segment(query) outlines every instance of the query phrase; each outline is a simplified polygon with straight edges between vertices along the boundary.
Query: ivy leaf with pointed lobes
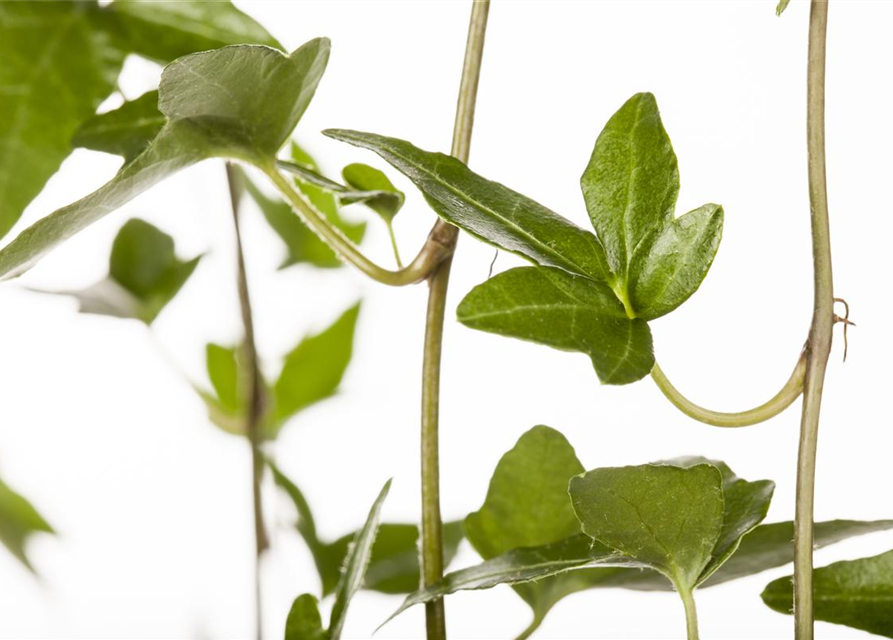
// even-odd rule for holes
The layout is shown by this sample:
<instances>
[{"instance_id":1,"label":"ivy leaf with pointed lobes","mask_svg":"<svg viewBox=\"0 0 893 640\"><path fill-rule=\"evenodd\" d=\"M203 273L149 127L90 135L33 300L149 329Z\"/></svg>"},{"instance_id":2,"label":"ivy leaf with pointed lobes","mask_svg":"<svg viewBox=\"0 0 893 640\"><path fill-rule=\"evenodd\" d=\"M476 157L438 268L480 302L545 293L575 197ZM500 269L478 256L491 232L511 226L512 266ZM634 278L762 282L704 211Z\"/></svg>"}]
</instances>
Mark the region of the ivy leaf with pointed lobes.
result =
<instances>
[{"instance_id":1,"label":"ivy leaf with pointed lobes","mask_svg":"<svg viewBox=\"0 0 893 640\"><path fill-rule=\"evenodd\" d=\"M241 45L186 56L165 67L159 89L159 108L168 120L158 135L142 153L125 165L111 181L90 195L47 216L24 231L0 252L0 277L19 275L53 247L113 211L152 186L180 170L207 158L224 157L267 166L275 162L275 154L288 137L309 103L325 68L329 51L329 40L317 39L307 43L288 56L268 47Z\"/></svg>"},{"instance_id":2,"label":"ivy leaf with pointed lobes","mask_svg":"<svg viewBox=\"0 0 893 640\"><path fill-rule=\"evenodd\" d=\"M19 220L25 208L40 191L71 151L70 140L80 124L94 113L104 99L113 91L125 54L115 46L110 36L96 26L100 8L96 2L0 2L0 110L0 238Z\"/></svg>"},{"instance_id":3,"label":"ivy leaf with pointed lobes","mask_svg":"<svg viewBox=\"0 0 893 640\"><path fill-rule=\"evenodd\" d=\"M567 351L578 351L589 355L600 381L607 384L624 384L636 381L649 374L654 364L652 341L649 327L643 320L628 318L621 303L606 284L570 274L565 271L554 268L520 267L498 274L475 288L462 300L457 310L458 320L468 327L534 342Z\"/></svg>"},{"instance_id":4,"label":"ivy leaf with pointed lobes","mask_svg":"<svg viewBox=\"0 0 893 640\"><path fill-rule=\"evenodd\" d=\"M420 577L418 551L418 527L413 524L381 523L372 550L372 554L362 588L389 594L406 594L418 588ZM322 595L326 596L334 592L351 543L356 536L357 531L343 536L332 542L321 541L318 537L312 511L302 491L272 463L268 461L275 482L288 496L294 505L298 516L295 526L310 550L322 583ZM445 522L444 527L444 564L449 565L456 553L463 536L462 522Z\"/></svg>"},{"instance_id":5,"label":"ivy leaf with pointed lobes","mask_svg":"<svg viewBox=\"0 0 893 640\"><path fill-rule=\"evenodd\" d=\"M841 561L814 570L813 579L815 620L844 625L888 638L893 638L893 550L876 556L849 561ZM789 576L772 581L761 594L764 603L777 612L790 614L793 609L793 577Z\"/></svg>"},{"instance_id":6,"label":"ivy leaf with pointed lobes","mask_svg":"<svg viewBox=\"0 0 893 640\"><path fill-rule=\"evenodd\" d=\"M128 163L143 151L159 133L166 123L166 118L158 109L158 91L150 91L133 100L128 101L116 109L93 116L84 122L77 131L71 141L71 145L122 156Z\"/></svg>"},{"instance_id":7,"label":"ivy leaf with pointed lobes","mask_svg":"<svg viewBox=\"0 0 893 640\"><path fill-rule=\"evenodd\" d=\"M34 534L41 533L55 533L52 528L28 500L13 490L0 479L0 542L30 571L34 571L26 552L27 544Z\"/></svg>"},{"instance_id":8,"label":"ivy leaf with pointed lobes","mask_svg":"<svg viewBox=\"0 0 893 640\"><path fill-rule=\"evenodd\" d=\"M284 49L259 23L238 9L228 0L217 0L213 2L146 2L142 0L116 0L107 7L103 17L105 26L117 39L123 49L163 64L190 53L220 48L227 45L246 44L266 45L278 49Z\"/></svg>"},{"instance_id":9,"label":"ivy leaf with pointed lobes","mask_svg":"<svg viewBox=\"0 0 893 640\"><path fill-rule=\"evenodd\" d=\"M346 311L331 325L320 333L306 337L285 357L282 370L273 388L274 403L270 437L275 438L287 420L302 410L333 395L341 381L352 356L354 334L360 307L358 303Z\"/></svg>"},{"instance_id":10,"label":"ivy leaf with pointed lobes","mask_svg":"<svg viewBox=\"0 0 893 640\"><path fill-rule=\"evenodd\" d=\"M128 221L118 232L111 249L109 274L106 278L84 289L71 291L37 291L44 293L72 296L78 300L81 312L123 318L137 319L150 325L179 291L194 271L202 256L186 261L177 258L173 238L147 222L136 218Z\"/></svg>"},{"instance_id":11,"label":"ivy leaf with pointed lobes","mask_svg":"<svg viewBox=\"0 0 893 640\"><path fill-rule=\"evenodd\" d=\"M654 95L641 92L633 96L613 115L597 139L591 158L581 179L581 187L592 224L605 249L612 275L610 281L614 291L635 316L650 320L675 309L699 287L711 265L720 241L723 215L721 207L708 205L676 219L674 213L679 187L677 160L668 136L663 126Z\"/></svg>"},{"instance_id":12,"label":"ivy leaf with pointed lobes","mask_svg":"<svg viewBox=\"0 0 893 640\"><path fill-rule=\"evenodd\" d=\"M375 152L415 183L432 208L440 217L482 240L499 248L519 255L539 265L557 267L601 282L609 277L603 248L594 235L532 200L498 183L485 179L451 156L424 151L405 141L373 134L346 130L325 130L325 135Z\"/></svg>"}]
</instances>

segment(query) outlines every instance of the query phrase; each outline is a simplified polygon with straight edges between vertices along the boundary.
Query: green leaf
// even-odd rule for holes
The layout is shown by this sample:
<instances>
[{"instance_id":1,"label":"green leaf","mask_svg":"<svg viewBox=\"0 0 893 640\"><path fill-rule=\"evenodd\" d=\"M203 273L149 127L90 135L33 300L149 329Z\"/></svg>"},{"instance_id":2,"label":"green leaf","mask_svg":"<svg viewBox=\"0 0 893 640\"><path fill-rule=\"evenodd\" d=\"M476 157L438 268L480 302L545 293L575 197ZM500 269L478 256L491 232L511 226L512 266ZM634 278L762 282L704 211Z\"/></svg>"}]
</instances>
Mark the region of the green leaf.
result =
<instances>
[{"instance_id":1,"label":"green leaf","mask_svg":"<svg viewBox=\"0 0 893 640\"><path fill-rule=\"evenodd\" d=\"M303 594L294 600L286 621L286 627L284 636L285 640L329 640L329 635L323 627L316 597L310 594Z\"/></svg>"},{"instance_id":2,"label":"green leaf","mask_svg":"<svg viewBox=\"0 0 893 640\"><path fill-rule=\"evenodd\" d=\"M675 219L657 233L648 253L632 264L630 274L630 302L638 317L648 320L655 319L672 311L682 304L699 288L713 262L721 240L723 225L723 208L717 205L708 204Z\"/></svg>"},{"instance_id":3,"label":"green leaf","mask_svg":"<svg viewBox=\"0 0 893 640\"><path fill-rule=\"evenodd\" d=\"M571 479L569 490L574 509L587 535L638 563L650 567L666 576L682 594L690 593L713 558L713 551L720 539L723 527L723 509L722 476L717 468L709 464L698 464L688 467L650 464L630 467L597 469Z\"/></svg>"},{"instance_id":4,"label":"green leaf","mask_svg":"<svg viewBox=\"0 0 893 640\"><path fill-rule=\"evenodd\" d=\"M780 17L789 4L790 0L779 0L778 4L776 8L776 15Z\"/></svg>"},{"instance_id":5,"label":"green leaf","mask_svg":"<svg viewBox=\"0 0 893 640\"><path fill-rule=\"evenodd\" d=\"M4 236L21 216L24 209L40 191L71 151L70 140L81 123L92 115L100 104L112 92L125 55L115 47L107 33L95 27L100 10L96 2L59 2L0 2L0 110L0 237Z\"/></svg>"},{"instance_id":6,"label":"green leaf","mask_svg":"<svg viewBox=\"0 0 893 640\"><path fill-rule=\"evenodd\" d=\"M589 355L600 381L607 384L623 384L633 382L649 374L654 364L651 334L648 325L640 319L629 320L622 305L606 284L570 274L557 268L520 267L504 272L475 287L462 301L457 310L458 320L468 327L539 343L566 351L578 351Z\"/></svg>"},{"instance_id":7,"label":"green leaf","mask_svg":"<svg viewBox=\"0 0 893 640\"><path fill-rule=\"evenodd\" d=\"M94 115L83 123L77 131L71 141L71 145L123 156L127 163L142 152L160 132L166 122L166 118L158 109L158 91L150 91L135 99L127 102L118 108L101 114Z\"/></svg>"},{"instance_id":8,"label":"green leaf","mask_svg":"<svg viewBox=\"0 0 893 640\"><path fill-rule=\"evenodd\" d=\"M329 49L328 39L318 39L309 42L288 56L263 46L240 45L182 57L165 68L159 90L159 109L169 120L145 151L124 166L110 182L88 196L49 215L27 229L0 252L0 278L20 274L53 247L98 220L166 177L205 158L226 157L264 165L272 163L277 150L285 141L308 105L326 65Z\"/></svg>"},{"instance_id":9,"label":"green leaf","mask_svg":"<svg viewBox=\"0 0 893 640\"><path fill-rule=\"evenodd\" d=\"M607 280L608 272L603 248L594 235L530 199L498 183L490 181L472 172L461 162L447 155L423 151L405 141L373 134L346 130L325 130L325 135L375 152L415 183L435 212L446 221L459 227L476 237L501 249L520 255L537 264L556 267L596 280Z\"/></svg>"},{"instance_id":10,"label":"green leaf","mask_svg":"<svg viewBox=\"0 0 893 640\"><path fill-rule=\"evenodd\" d=\"M0 541L28 570L33 571L33 567L28 558L26 552L27 544L35 533L54 533L52 528L33 506L31 503L0 480Z\"/></svg>"},{"instance_id":11,"label":"green leaf","mask_svg":"<svg viewBox=\"0 0 893 640\"><path fill-rule=\"evenodd\" d=\"M273 388L275 403L271 437L275 437L286 421L297 413L315 403L334 395L352 356L354 334L360 307L358 303L346 311L328 328L318 334L305 337L285 358L281 373Z\"/></svg>"},{"instance_id":12,"label":"green leaf","mask_svg":"<svg viewBox=\"0 0 893 640\"><path fill-rule=\"evenodd\" d=\"M467 516L464 525L468 540L485 561L514 549L552 544L579 533L580 526L567 495L568 479L585 471L571 445L561 433L546 426L537 426L523 434L514 447L501 458L491 479L485 502L479 510ZM515 587L515 591L531 606L535 620L542 620L561 597L570 593L569 582L577 582L574 574L564 574Z\"/></svg>"},{"instance_id":13,"label":"green leaf","mask_svg":"<svg viewBox=\"0 0 893 640\"><path fill-rule=\"evenodd\" d=\"M372 550L377 531L381 508L390 488L391 480L387 480L370 511L365 524L356 536L353 541L343 569L341 578L335 592L335 601L333 606L329 628L329 635L332 640L339 640L343 627L348 607L351 599L360 588L372 554Z\"/></svg>"},{"instance_id":14,"label":"green leaf","mask_svg":"<svg viewBox=\"0 0 893 640\"><path fill-rule=\"evenodd\" d=\"M237 359L237 349L210 343L206 347L206 362L209 378L221 408L230 413L235 414L245 412L244 389L241 390L239 370Z\"/></svg>"},{"instance_id":15,"label":"green leaf","mask_svg":"<svg viewBox=\"0 0 893 640\"><path fill-rule=\"evenodd\" d=\"M893 638L893 550L876 556L850 561L843 561L815 569L813 579L815 619L851 627L889 638ZM791 614L793 607L793 595L792 576L776 579L768 585L761 595L764 602L776 612Z\"/></svg>"},{"instance_id":16,"label":"green leaf","mask_svg":"<svg viewBox=\"0 0 893 640\"><path fill-rule=\"evenodd\" d=\"M355 163L345 166L341 175L349 187L359 193L359 195L342 195L341 200L345 205L354 202L362 202L381 216L384 221L390 224L405 202L405 195L395 187L384 173L370 166L360 163Z\"/></svg>"},{"instance_id":17,"label":"green leaf","mask_svg":"<svg viewBox=\"0 0 893 640\"><path fill-rule=\"evenodd\" d=\"M283 49L281 45L257 22L234 6L229 0L218 0L214 2L148 2L141 0L116 0L107 8L106 27L120 39L121 46L127 50L161 63L165 63L190 53L215 49L228 45L243 44L258 44Z\"/></svg>"}]
</instances>

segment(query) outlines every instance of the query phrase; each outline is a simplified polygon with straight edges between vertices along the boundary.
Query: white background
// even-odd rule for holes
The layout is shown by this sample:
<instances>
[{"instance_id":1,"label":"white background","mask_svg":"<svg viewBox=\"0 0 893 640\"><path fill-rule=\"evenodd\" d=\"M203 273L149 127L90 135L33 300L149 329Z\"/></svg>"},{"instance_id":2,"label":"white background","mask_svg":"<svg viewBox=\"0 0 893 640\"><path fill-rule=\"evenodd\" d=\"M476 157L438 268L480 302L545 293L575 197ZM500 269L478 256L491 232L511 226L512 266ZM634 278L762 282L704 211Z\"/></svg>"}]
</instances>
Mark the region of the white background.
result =
<instances>
[{"instance_id":1,"label":"white background","mask_svg":"<svg viewBox=\"0 0 893 640\"><path fill-rule=\"evenodd\" d=\"M248 453L244 443L211 427L188 379L204 384L204 343L239 339L231 234L221 163L207 162L166 181L57 250L21 280L0 287L0 469L5 480L32 500L60 532L30 545L39 581L0 552L0 635L7 637L150 638L245 638L252 630L252 539ZM655 92L682 170L679 214L709 201L725 205L725 236L717 259L701 290L677 312L652 324L658 360L673 381L695 400L726 411L762 403L786 378L806 336L812 301L805 143L805 72L808 5L794 0L782 19L774 16L774 2L493 2L470 165L582 224L588 224L577 182L601 126L632 93ZM481 505L494 464L526 429L541 422L564 431L587 468L639 463L689 453L725 459L743 478L773 478L778 484L769 521L792 518L799 405L765 425L726 431L695 423L671 408L649 380L625 387L600 387L587 358L469 330L454 322L455 303L486 275L494 250L463 236L455 262L445 339L441 454L443 516L458 519ZM891 518L889 339L890 119L893 3L833 1L828 36L828 168L836 290L854 309L848 362L843 366L839 334L829 369L819 449L816 518ZM419 381L425 287L391 290L347 269L323 273L302 267L276 272L285 249L254 210L245 214L247 253L262 356L272 376L282 355L307 331L320 329L357 298L364 298L354 358L339 397L299 415L276 446L280 465L307 491L323 536L332 539L358 526L385 478L395 477L384 518L413 523L419 512L418 447ZM348 127L402 137L426 149L448 150L469 8L468 2L245 2L239 3L291 48L319 34L333 38L332 63L296 135L332 174L353 160L382 166L377 157L319 136L325 127ZM135 322L79 315L73 301L25 292L24 287L66 288L86 285L104 275L111 238L129 216L143 216L175 236L182 257L210 252L151 332ZM684 634L683 610L675 595L604 590L580 593L558 604L541 629L541 638L678 638ZM766 609L758 595L767 581L791 572L788 567L698 593L703 638L791 638L792 619ZM265 568L266 635L278 639L292 598L319 587L308 553L289 525L290 506L268 486L269 519L279 525ZM508 587L448 598L448 626L454 638L509 638L528 624L528 610ZM120 164L118 158L79 150L31 206L16 231L104 183ZM434 218L410 183L395 177L409 201L395 223L405 256L416 252ZM400 603L398 598L362 593L352 605L345 635L365 638ZM876 534L817 552L818 565L890 549L893 534ZM126 67L123 90L133 98L157 82L158 68L133 60ZM424 615L418 607L384 627L377 638L420 638ZM386 232L371 217L366 252L389 264ZM820 638L856 638L865 634L818 622ZM466 544L453 567L478 561ZM503 253L497 271L518 263Z\"/></svg>"}]
</instances>

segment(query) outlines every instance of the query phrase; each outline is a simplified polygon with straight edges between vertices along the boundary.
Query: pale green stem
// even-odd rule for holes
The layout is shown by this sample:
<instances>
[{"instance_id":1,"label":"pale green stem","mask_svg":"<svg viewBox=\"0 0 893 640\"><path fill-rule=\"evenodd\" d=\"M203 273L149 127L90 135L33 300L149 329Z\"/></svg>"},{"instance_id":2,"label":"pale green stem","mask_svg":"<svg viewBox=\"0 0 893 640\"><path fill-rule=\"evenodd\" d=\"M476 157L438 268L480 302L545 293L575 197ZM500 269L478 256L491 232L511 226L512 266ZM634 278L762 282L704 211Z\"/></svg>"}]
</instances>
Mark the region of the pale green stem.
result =
<instances>
[{"instance_id":1,"label":"pale green stem","mask_svg":"<svg viewBox=\"0 0 893 640\"><path fill-rule=\"evenodd\" d=\"M396 262L398 269L403 269L403 264L400 255L396 238L395 233L393 228L393 224L390 220L386 223L390 239Z\"/></svg>"},{"instance_id":2,"label":"pale green stem","mask_svg":"<svg viewBox=\"0 0 893 640\"><path fill-rule=\"evenodd\" d=\"M439 581L443 576L443 528L440 510L439 483L439 446L438 442L440 373L445 305L453 252L458 236L458 229L438 220L431 234L446 238L446 245L450 250L450 256L441 262L428 277L429 289L424 346L422 386L421 455L422 507L421 544L422 586L427 587ZM476 99L490 0L476 0L472 7L452 141L451 154L462 162L468 162ZM446 640L444 602L440 599L426 604L426 626L428 640Z\"/></svg>"},{"instance_id":3,"label":"pale green stem","mask_svg":"<svg viewBox=\"0 0 893 640\"><path fill-rule=\"evenodd\" d=\"M262 623L262 595L261 562L263 554L269 544L263 517L261 486L263 471L263 462L260 448L262 424L265 400L264 396L265 390L261 374L255 338L254 325L245 264L239 215L239 205L241 186L234 166L227 162L226 173L229 189L235 236L237 267L237 287L244 335L242 349L244 356L244 371L249 384L248 411L244 425L252 456L252 489L255 536L255 585L256 639L261 640L263 636Z\"/></svg>"},{"instance_id":4,"label":"pale green stem","mask_svg":"<svg viewBox=\"0 0 893 640\"><path fill-rule=\"evenodd\" d=\"M531 637L534 632L540 627L542 623L544 618L539 615L534 615L534 617L530 624L517 636L516 636L515 640L526 640Z\"/></svg>"},{"instance_id":5,"label":"pale green stem","mask_svg":"<svg viewBox=\"0 0 893 640\"><path fill-rule=\"evenodd\" d=\"M679 593L684 605L686 620L687 640L699 640L699 633L696 606L692 591L680 591Z\"/></svg>"},{"instance_id":6,"label":"pale green stem","mask_svg":"<svg viewBox=\"0 0 893 640\"><path fill-rule=\"evenodd\" d=\"M340 258L375 280L391 286L403 286L424 281L437 265L452 253L454 247L450 244L451 234L436 224L418 254L406 267L395 270L386 269L367 258L351 240L339 229L331 224L321 213L317 211L295 187L291 180L280 174L274 162L261 168L299 216Z\"/></svg>"},{"instance_id":7,"label":"pale green stem","mask_svg":"<svg viewBox=\"0 0 893 640\"><path fill-rule=\"evenodd\" d=\"M833 306L834 302L829 221L826 182L824 133L825 72L827 16L828 6L825 0L812 0L809 24L807 99L808 172L814 271L814 310L811 328L806 348L807 360L797 471L794 541L795 551L794 574L794 598L795 638L799 640L812 640L814 623L813 600L813 551L814 491L819 418L825 373L830 352L834 318Z\"/></svg>"},{"instance_id":8,"label":"pale green stem","mask_svg":"<svg viewBox=\"0 0 893 640\"><path fill-rule=\"evenodd\" d=\"M780 391L768 401L752 409L739 412L720 412L707 409L696 404L681 394L669 380L659 365L655 364L651 374L652 378L666 398L683 413L696 420L709 425L730 428L745 427L763 422L779 414L791 405L802 393L806 367L806 355L802 354L789 378Z\"/></svg>"}]
</instances>

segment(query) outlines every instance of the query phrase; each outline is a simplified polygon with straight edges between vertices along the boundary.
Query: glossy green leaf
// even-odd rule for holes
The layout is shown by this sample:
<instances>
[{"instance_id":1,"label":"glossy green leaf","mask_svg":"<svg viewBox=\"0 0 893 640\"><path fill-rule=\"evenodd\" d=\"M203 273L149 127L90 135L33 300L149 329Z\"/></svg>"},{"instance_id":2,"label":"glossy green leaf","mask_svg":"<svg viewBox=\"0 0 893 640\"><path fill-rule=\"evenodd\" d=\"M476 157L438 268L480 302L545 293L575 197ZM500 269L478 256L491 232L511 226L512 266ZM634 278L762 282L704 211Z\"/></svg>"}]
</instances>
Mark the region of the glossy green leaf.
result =
<instances>
[{"instance_id":1,"label":"glossy green leaf","mask_svg":"<svg viewBox=\"0 0 893 640\"><path fill-rule=\"evenodd\" d=\"M228 0L216 0L212 2L148 2L144 0L115 0L108 8L104 17L106 28L118 38L122 47L129 51L161 63L165 63L190 53L215 49L228 45L243 44L257 44L283 49L281 45L256 21L238 9Z\"/></svg>"},{"instance_id":2,"label":"glossy green leaf","mask_svg":"<svg viewBox=\"0 0 893 640\"><path fill-rule=\"evenodd\" d=\"M776 9L776 15L780 17L789 4L790 0L779 0Z\"/></svg>"},{"instance_id":3,"label":"glossy green leaf","mask_svg":"<svg viewBox=\"0 0 893 640\"><path fill-rule=\"evenodd\" d=\"M335 590L335 598L328 632L331 640L339 640L351 599L360 588L372 555L372 550L378 527L381 508L390 488L391 480L387 480L370 511L365 524L353 540L343 569L341 578Z\"/></svg>"},{"instance_id":4,"label":"glossy green leaf","mask_svg":"<svg viewBox=\"0 0 893 640\"><path fill-rule=\"evenodd\" d=\"M370 166L360 163L353 163L345 167L342 171L342 177L350 188L360 195L354 195L346 194L341 196L341 200L345 205L354 202L362 202L382 217L386 222L390 224L405 202L405 195L395 187L384 173Z\"/></svg>"},{"instance_id":5,"label":"glossy green leaf","mask_svg":"<svg viewBox=\"0 0 893 640\"><path fill-rule=\"evenodd\" d=\"M815 569L813 576L814 604L815 619L859 629L888 638L893 638L893 550L876 556L850 561L843 561ZM793 597L792 575L772 581L761 594L763 601L772 609L781 613L792 613Z\"/></svg>"},{"instance_id":6,"label":"glossy green leaf","mask_svg":"<svg viewBox=\"0 0 893 640\"><path fill-rule=\"evenodd\" d=\"M723 208L717 205L708 204L675 219L659 230L647 253L630 266L630 302L638 317L648 320L655 319L672 311L688 299L700 286L713 262L721 240L723 225Z\"/></svg>"},{"instance_id":7,"label":"glossy green leaf","mask_svg":"<svg viewBox=\"0 0 893 640\"><path fill-rule=\"evenodd\" d=\"M273 388L274 400L273 437L290 417L313 404L332 396L340 383L352 356L354 334L360 307L359 303L345 311L332 325L320 333L306 337L285 357L281 373Z\"/></svg>"},{"instance_id":8,"label":"glossy green leaf","mask_svg":"<svg viewBox=\"0 0 893 640\"><path fill-rule=\"evenodd\" d=\"M0 541L27 569L34 571L26 552L26 546L35 533L54 533L52 528L28 500L10 488L7 484L0 480Z\"/></svg>"},{"instance_id":9,"label":"glossy green leaf","mask_svg":"<svg viewBox=\"0 0 893 640\"><path fill-rule=\"evenodd\" d=\"M570 274L557 268L520 267L501 273L474 288L462 301L457 310L458 320L468 327L539 343L566 351L578 351L589 355L600 381L607 384L624 384L638 380L649 374L655 363L649 326L641 319L629 320L622 305L606 284Z\"/></svg>"},{"instance_id":10,"label":"glossy green leaf","mask_svg":"<svg viewBox=\"0 0 893 640\"><path fill-rule=\"evenodd\" d=\"M159 109L169 120L147 149L124 166L110 182L88 196L45 217L24 231L10 244L0 251L0 278L20 274L53 247L119 207L150 187L181 169L208 157L227 157L260 164L271 164L277 151L285 141L308 105L326 65L329 49L328 39L318 39L309 42L288 56L263 46L240 45L186 56L165 67L159 90Z\"/></svg>"},{"instance_id":11,"label":"glossy green leaf","mask_svg":"<svg viewBox=\"0 0 893 640\"><path fill-rule=\"evenodd\" d=\"M329 635L323 626L316 597L311 594L303 594L294 600L286 621L286 627L284 636L285 640L329 640Z\"/></svg>"},{"instance_id":12,"label":"glossy green leaf","mask_svg":"<svg viewBox=\"0 0 893 640\"><path fill-rule=\"evenodd\" d=\"M0 2L0 100L0 237L4 236L21 216L24 209L40 191L71 151L70 140L81 123L92 115L100 104L113 90L124 56L106 32L96 27L100 10L96 2L59 1L55 2Z\"/></svg>"},{"instance_id":13,"label":"glossy green leaf","mask_svg":"<svg viewBox=\"0 0 893 640\"><path fill-rule=\"evenodd\" d=\"M537 264L556 267L597 280L607 280L608 274L604 252L598 240L591 232L585 231L559 215L507 187L479 176L458 160L443 154L424 151L405 141L373 134L344 130L326 130L325 135L375 152L415 183L433 209L439 216L476 237L501 249L520 255Z\"/></svg>"},{"instance_id":14,"label":"glossy green leaf","mask_svg":"<svg viewBox=\"0 0 893 640\"><path fill-rule=\"evenodd\" d=\"M597 469L571 479L568 492L585 534L631 559L664 574L681 593L690 593L713 557L713 552L723 530L723 509L722 476L717 468L709 464L698 464L688 467L653 465Z\"/></svg>"},{"instance_id":15,"label":"glossy green leaf","mask_svg":"<svg viewBox=\"0 0 893 640\"><path fill-rule=\"evenodd\" d=\"M81 125L72 139L71 145L122 156L127 163L143 151L159 133L166 122L166 118L158 109L158 91L149 91L113 110L92 116Z\"/></svg>"},{"instance_id":16,"label":"glossy green leaf","mask_svg":"<svg viewBox=\"0 0 893 640\"><path fill-rule=\"evenodd\" d=\"M417 590L420 580L418 542L418 527L412 524L381 523L372 550L372 554L363 584L364 589L390 594L404 594ZM322 593L325 597L335 591L351 543L356 536L357 532L343 536L332 542L324 542L318 539L314 517L309 505L301 490L272 463L268 463L273 473L274 480L288 495L295 507L298 516L295 527L310 549L322 584ZM447 567L454 558L463 536L462 522L446 522L444 526L444 563Z\"/></svg>"},{"instance_id":17,"label":"glossy green leaf","mask_svg":"<svg viewBox=\"0 0 893 640\"><path fill-rule=\"evenodd\" d=\"M514 549L552 544L578 534L581 528L568 498L567 488L569 479L585 471L571 445L561 433L546 426L537 426L523 434L514 447L501 458L491 479L485 502L479 510L467 516L464 524L468 540L485 561ZM573 574L563 574L535 582L514 586L515 590L531 607L535 621L541 621L559 599L572 592L570 583L579 583Z\"/></svg>"}]
</instances>

